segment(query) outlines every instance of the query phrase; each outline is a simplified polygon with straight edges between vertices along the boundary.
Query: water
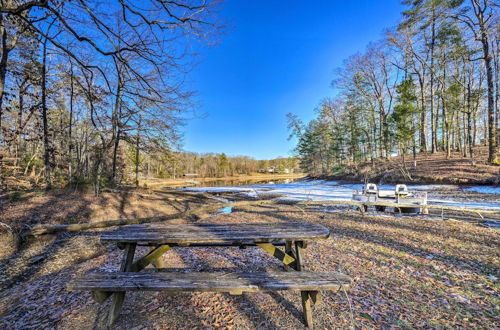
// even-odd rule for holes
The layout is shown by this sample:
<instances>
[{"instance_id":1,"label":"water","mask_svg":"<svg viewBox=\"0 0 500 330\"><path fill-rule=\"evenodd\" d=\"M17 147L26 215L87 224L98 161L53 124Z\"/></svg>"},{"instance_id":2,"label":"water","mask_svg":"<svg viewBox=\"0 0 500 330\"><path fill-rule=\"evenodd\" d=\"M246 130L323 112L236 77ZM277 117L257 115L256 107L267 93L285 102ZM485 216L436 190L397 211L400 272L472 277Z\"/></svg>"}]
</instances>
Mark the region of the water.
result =
<instances>
[{"instance_id":1,"label":"water","mask_svg":"<svg viewBox=\"0 0 500 330\"><path fill-rule=\"evenodd\" d=\"M353 192L362 188L363 184L346 184L333 181L315 180L291 180L282 182L270 181L252 182L250 185L240 181L237 185L216 185L200 187L193 187L183 188L186 190L202 192L241 192L253 197L264 194L280 194L282 199L298 201L310 200L312 201L347 200L351 200ZM454 185L408 185L409 190L427 191L429 195L429 204L433 204L482 209L500 210L500 199L495 197L491 192L500 193L494 186L470 187L464 188ZM394 189L394 185L382 185L378 188L385 190L390 190ZM489 194L480 194L483 190L491 193ZM477 192L471 196L470 192Z\"/></svg>"},{"instance_id":2,"label":"water","mask_svg":"<svg viewBox=\"0 0 500 330\"><path fill-rule=\"evenodd\" d=\"M490 228L496 229L500 229L500 222L496 221L487 221L481 224L484 226Z\"/></svg>"},{"instance_id":3,"label":"water","mask_svg":"<svg viewBox=\"0 0 500 330\"><path fill-rule=\"evenodd\" d=\"M236 187L241 186L260 185L264 185L285 184L294 182L300 179L284 178L280 178L271 180L267 179L265 180L261 179L227 180L222 179L220 180L207 180L199 179L201 180L193 179L192 184L187 185L182 188L199 187Z\"/></svg>"},{"instance_id":4,"label":"water","mask_svg":"<svg viewBox=\"0 0 500 330\"><path fill-rule=\"evenodd\" d=\"M222 214L228 214L232 213L233 209L233 207L231 206L227 206L229 207L226 207L219 209L219 213Z\"/></svg>"}]
</instances>

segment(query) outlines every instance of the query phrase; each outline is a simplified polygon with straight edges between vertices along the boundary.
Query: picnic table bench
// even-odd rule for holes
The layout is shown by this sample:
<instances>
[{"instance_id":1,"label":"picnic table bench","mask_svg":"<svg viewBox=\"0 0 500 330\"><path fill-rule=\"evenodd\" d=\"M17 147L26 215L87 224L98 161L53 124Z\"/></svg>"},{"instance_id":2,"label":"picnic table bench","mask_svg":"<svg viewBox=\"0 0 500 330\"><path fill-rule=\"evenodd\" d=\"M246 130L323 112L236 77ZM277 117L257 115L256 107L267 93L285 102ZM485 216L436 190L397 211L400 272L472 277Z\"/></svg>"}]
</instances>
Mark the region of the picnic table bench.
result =
<instances>
[{"instance_id":1,"label":"picnic table bench","mask_svg":"<svg viewBox=\"0 0 500 330\"><path fill-rule=\"evenodd\" d=\"M345 275L335 272L312 272L303 270L302 251L309 241L329 238L329 229L316 224L287 222L287 223L223 224L193 224L137 225L123 227L103 234L100 240L115 243L125 251L119 273L93 272L72 280L66 287L70 290L87 290L92 292L95 300L101 303L111 296L112 300L108 324L112 324L120 314L126 291L209 292L227 292L231 294L241 294L245 292L261 292L287 290L300 291L306 324L309 328L313 326L312 310L311 305L318 303L320 299L319 291L326 290L336 291L342 288L348 288L352 280ZM182 273L165 271L161 256L174 246L180 247L237 246L242 247L259 246L282 262L287 272L200 272ZM150 246L150 251L145 255L134 262L135 249L139 246ZM162 271L154 272L139 272L152 263ZM278 246L284 246L283 251Z\"/></svg>"}]
</instances>

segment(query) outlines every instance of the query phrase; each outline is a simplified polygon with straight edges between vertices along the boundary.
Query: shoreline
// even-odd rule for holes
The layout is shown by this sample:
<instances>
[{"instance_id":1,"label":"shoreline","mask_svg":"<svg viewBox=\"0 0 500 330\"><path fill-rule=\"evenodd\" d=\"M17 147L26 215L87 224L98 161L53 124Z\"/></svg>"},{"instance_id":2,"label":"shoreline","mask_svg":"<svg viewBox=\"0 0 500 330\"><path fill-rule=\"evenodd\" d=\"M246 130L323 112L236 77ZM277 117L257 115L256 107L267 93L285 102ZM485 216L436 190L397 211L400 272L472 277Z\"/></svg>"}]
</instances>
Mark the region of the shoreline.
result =
<instances>
[{"instance_id":1,"label":"shoreline","mask_svg":"<svg viewBox=\"0 0 500 330\"><path fill-rule=\"evenodd\" d=\"M367 182L374 183L378 185L393 185L397 184L416 185L455 185L460 187L475 186L489 186L500 187L500 184L495 182L493 179L481 180L471 180L463 178L440 178L420 177L416 177L412 180L407 180L400 178L383 178L377 177L367 181ZM364 178L346 175L326 175L324 176L306 176L306 178L313 180L324 180L326 181L352 184L357 183L364 184Z\"/></svg>"},{"instance_id":2,"label":"shoreline","mask_svg":"<svg viewBox=\"0 0 500 330\"><path fill-rule=\"evenodd\" d=\"M478 186L498 187L500 190L500 185L492 183L483 182L483 183L472 182L468 183L447 182L445 181L436 182L413 180L414 181L402 180L398 180L381 182L375 179L367 182L368 183L374 183L378 185L389 185L404 184L408 186L432 185L439 186L455 186L458 188L468 188ZM342 178L338 176L305 176L304 181L322 180L328 182L334 182L340 184L364 184L363 180L359 179L348 179Z\"/></svg>"},{"instance_id":3,"label":"shoreline","mask_svg":"<svg viewBox=\"0 0 500 330\"><path fill-rule=\"evenodd\" d=\"M219 177L197 178L198 177L189 178L185 177L173 179L147 179L139 181L139 185L143 187L145 183L147 187L160 186L182 186L191 184L194 182L204 183L205 182L228 181L252 181L277 180L296 179L300 179L308 177L307 174L302 173L288 174L258 174L233 176Z\"/></svg>"}]
</instances>

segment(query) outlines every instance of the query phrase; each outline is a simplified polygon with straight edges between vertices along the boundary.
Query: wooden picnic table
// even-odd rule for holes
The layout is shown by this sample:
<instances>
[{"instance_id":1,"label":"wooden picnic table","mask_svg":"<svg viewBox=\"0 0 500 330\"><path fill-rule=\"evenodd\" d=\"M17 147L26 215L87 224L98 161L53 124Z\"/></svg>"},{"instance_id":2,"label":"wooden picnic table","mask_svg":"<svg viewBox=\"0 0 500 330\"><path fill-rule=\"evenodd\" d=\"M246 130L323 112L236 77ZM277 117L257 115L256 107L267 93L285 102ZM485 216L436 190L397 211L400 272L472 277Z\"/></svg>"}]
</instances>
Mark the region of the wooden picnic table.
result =
<instances>
[{"instance_id":1,"label":"wooden picnic table","mask_svg":"<svg viewBox=\"0 0 500 330\"><path fill-rule=\"evenodd\" d=\"M229 292L236 295L246 292L281 290L301 290L303 308L307 326L312 326L312 316L311 303L316 303L318 299L318 289L331 290L349 286L350 280L347 276L337 273L325 273L303 272L294 274L290 273L250 273L228 274L222 277L215 273L192 273L188 276L164 273L141 275L137 273L152 263L158 268L164 268L161 256L173 247L240 246L258 246L282 262L286 270L303 271L302 252L308 241L327 239L330 234L329 229L317 224L298 222L278 222L280 223L226 224L155 224L126 226L103 234L100 239L105 242L113 242L125 251L119 273L101 273L74 280L67 286L71 290L92 290L95 301L102 302L112 295L113 299L109 319L109 324L113 323L120 313L126 291L140 290L193 291ZM134 256L137 245L150 246L149 252L134 262ZM280 250L279 246L284 246L284 250Z\"/></svg>"},{"instance_id":2,"label":"wooden picnic table","mask_svg":"<svg viewBox=\"0 0 500 330\"><path fill-rule=\"evenodd\" d=\"M190 245L191 244L205 244L212 245L215 243L226 245L237 245L273 242L302 241L325 239L329 237L329 230L321 225L307 223L291 222L279 222L281 223L227 224L176 224L154 225L134 225L122 227L111 232L106 233L101 236L101 240L119 243L133 243L149 245L162 244Z\"/></svg>"}]
</instances>

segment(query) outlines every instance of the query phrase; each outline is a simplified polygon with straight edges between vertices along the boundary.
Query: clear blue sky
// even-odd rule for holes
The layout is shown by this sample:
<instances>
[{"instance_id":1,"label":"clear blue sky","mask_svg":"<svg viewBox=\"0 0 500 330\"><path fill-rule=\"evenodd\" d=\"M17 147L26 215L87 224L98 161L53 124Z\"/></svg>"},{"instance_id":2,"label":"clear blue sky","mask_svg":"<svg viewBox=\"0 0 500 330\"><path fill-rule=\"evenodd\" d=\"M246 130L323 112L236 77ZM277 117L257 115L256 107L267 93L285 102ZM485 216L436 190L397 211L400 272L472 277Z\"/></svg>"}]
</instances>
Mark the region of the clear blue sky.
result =
<instances>
[{"instance_id":1,"label":"clear blue sky","mask_svg":"<svg viewBox=\"0 0 500 330\"><path fill-rule=\"evenodd\" d=\"M281 156L290 156L295 142L287 140L286 114L291 111L306 121L314 118L314 110L323 98L332 95L331 83L334 69L340 66L345 58L364 49L370 41L378 41L383 35L383 30L399 23L403 8L398 0L316 0L312 1L284 0L251 1L227 0L220 10L220 17L231 24L216 47L201 49L201 62L190 75L190 87L198 91L197 100L200 106L197 112L207 116L190 120L184 129L184 150L196 152L223 152L229 155L246 155L259 159L269 159Z\"/></svg>"}]
</instances>

